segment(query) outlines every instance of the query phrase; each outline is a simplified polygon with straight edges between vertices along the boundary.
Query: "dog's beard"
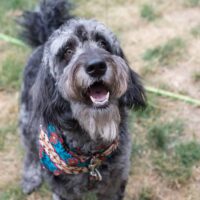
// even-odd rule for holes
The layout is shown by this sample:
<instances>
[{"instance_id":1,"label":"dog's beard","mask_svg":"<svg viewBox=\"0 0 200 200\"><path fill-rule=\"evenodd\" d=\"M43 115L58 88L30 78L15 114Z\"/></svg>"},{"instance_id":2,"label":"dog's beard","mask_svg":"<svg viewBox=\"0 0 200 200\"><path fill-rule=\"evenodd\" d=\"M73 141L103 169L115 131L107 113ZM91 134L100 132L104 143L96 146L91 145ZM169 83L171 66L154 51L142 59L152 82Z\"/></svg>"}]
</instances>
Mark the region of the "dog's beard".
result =
<instances>
[{"instance_id":1,"label":"dog's beard","mask_svg":"<svg viewBox=\"0 0 200 200\"><path fill-rule=\"evenodd\" d=\"M120 121L120 116L118 106L114 104L110 104L107 108L101 109L96 109L92 107L89 107L86 105L78 103L72 103L71 105L73 116L76 120L77 119L82 128L86 130L91 138L92 140L96 140L97 138L101 138L102 140L106 142L112 141L117 138L118 133L118 129Z\"/></svg>"}]
</instances>

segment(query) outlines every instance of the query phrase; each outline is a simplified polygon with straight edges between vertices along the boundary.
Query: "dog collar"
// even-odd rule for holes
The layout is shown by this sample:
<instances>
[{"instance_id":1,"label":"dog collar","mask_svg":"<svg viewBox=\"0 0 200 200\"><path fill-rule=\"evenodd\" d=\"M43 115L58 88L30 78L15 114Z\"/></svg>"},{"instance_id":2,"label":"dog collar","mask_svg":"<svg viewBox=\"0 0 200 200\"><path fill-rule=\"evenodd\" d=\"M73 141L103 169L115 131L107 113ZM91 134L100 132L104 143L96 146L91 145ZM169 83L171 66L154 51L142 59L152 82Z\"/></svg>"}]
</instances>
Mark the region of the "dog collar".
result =
<instances>
[{"instance_id":1,"label":"dog collar","mask_svg":"<svg viewBox=\"0 0 200 200\"><path fill-rule=\"evenodd\" d=\"M102 178L100 173L97 168L101 165L103 161L110 157L113 152L117 149L118 145L118 138L109 146L107 148L101 149L90 156L80 155L75 152L67 147L62 138L56 132L56 128L52 125L48 125L46 130L41 127L40 126L39 143L39 155L41 164L43 168L45 168L52 173L57 176L61 174L72 174L89 173L91 180L101 180Z\"/></svg>"}]
</instances>

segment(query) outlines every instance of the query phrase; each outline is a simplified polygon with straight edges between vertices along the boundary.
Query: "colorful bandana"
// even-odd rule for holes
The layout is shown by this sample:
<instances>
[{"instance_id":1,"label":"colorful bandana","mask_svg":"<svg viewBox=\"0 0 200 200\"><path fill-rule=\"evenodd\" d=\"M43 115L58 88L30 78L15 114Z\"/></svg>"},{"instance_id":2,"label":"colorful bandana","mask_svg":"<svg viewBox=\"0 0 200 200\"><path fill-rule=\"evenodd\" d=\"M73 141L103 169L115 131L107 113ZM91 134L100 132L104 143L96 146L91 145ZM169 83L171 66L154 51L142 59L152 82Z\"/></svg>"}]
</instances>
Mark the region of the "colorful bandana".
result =
<instances>
[{"instance_id":1,"label":"colorful bandana","mask_svg":"<svg viewBox=\"0 0 200 200\"><path fill-rule=\"evenodd\" d=\"M39 150L39 155L42 166L51 172L56 176L64 173L69 174L89 173L91 179L100 180L102 179L100 172L97 169L102 163L105 160L110 157L113 151L115 151L118 146L118 138L106 149L101 150L90 156L80 155L75 153L74 149L72 150L66 147L64 143L62 138L56 133L56 128L52 125L48 125L47 129L45 130L41 127L39 138L40 149Z\"/></svg>"}]
</instances>

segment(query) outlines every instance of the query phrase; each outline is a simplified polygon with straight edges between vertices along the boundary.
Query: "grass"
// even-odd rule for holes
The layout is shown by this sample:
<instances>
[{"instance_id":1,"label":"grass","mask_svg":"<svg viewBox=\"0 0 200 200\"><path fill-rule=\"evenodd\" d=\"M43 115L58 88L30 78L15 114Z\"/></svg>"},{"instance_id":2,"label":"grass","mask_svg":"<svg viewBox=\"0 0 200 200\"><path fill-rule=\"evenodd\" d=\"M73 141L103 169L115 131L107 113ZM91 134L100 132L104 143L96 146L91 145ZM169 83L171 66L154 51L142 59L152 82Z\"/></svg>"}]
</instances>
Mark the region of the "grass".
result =
<instances>
[{"instance_id":1,"label":"grass","mask_svg":"<svg viewBox=\"0 0 200 200\"><path fill-rule=\"evenodd\" d=\"M152 151L151 154L153 165L155 169L163 178L167 180L169 184L173 186L177 186L177 184L185 184L190 178L192 174L192 165L196 162L190 162L192 160L197 162L198 158L197 155L199 150L197 145L193 147L189 142L185 147L185 144L178 144L179 139L178 136L183 132L184 126L183 122L179 120L174 120L173 122L163 123L158 122L149 129L147 139L149 143L150 147L158 151ZM191 165L184 164L189 161ZM189 158L192 154L193 158ZM189 149L193 149L190 152Z\"/></svg>"},{"instance_id":2,"label":"grass","mask_svg":"<svg viewBox=\"0 0 200 200\"><path fill-rule=\"evenodd\" d=\"M24 0L13 0L5 1L7 0L2 0L1 3L1 7L5 9L4 10L8 11L11 10L19 10L28 9L32 7L34 7L32 6L39 1L36 0L28 0L30 1Z\"/></svg>"},{"instance_id":3,"label":"grass","mask_svg":"<svg viewBox=\"0 0 200 200\"><path fill-rule=\"evenodd\" d=\"M17 25L16 20L21 14L21 10L32 8L36 1L37 2L39 1L35 0L13 0L5 1L7 0L2 0L0 4L1 4L0 9L0 18L1 30L0 32L13 36L17 37L17 30L16 32L18 26Z\"/></svg>"},{"instance_id":4,"label":"grass","mask_svg":"<svg viewBox=\"0 0 200 200\"><path fill-rule=\"evenodd\" d=\"M136 159L136 158L141 156L143 153L148 147L146 144L146 131L148 128L157 117L160 116L160 108L156 105L158 105L157 99L152 95L148 95L148 103L147 107L143 110L139 110L129 113L131 114L129 120L129 128L133 133L132 158L131 156L132 160Z\"/></svg>"},{"instance_id":5,"label":"grass","mask_svg":"<svg viewBox=\"0 0 200 200\"><path fill-rule=\"evenodd\" d=\"M160 154L159 154L153 158L153 160L154 166L156 171L173 186L175 186L178 184L183 184L187 183L190 178L192 174L192 171L190 167L187 167L180 162L175 156L171 156L164 153Z\"/></svg>"},{"instance_id":6,"label":"grass","mask_svg":"<svg viewBox=\"0 0 200 200\"><path fill-rule=\"evenodd\" d=\"M157 18L158 18L159 15L157 14L154 7L150 4L143 4L141 7L140 12L140 16L146 20L149 21L153 21Z\"/></svg>"},{"instance_id":7,"label":"grass","mask_svg":"<svg viewBox=\"0 0 200 200\"><path fill-rule=\"evenodd\" d=\"M157 190L160 198L171 199L175 196L170 186L176 186L183 183L185 194L195 198L192 191L186 192L186 189L190 188L190 183L195 184L191 178L193 174L193 166L198 165L200 161L199 154L199 144L193 141L181 144L179 136L185 127L181 120L170 121L173 116L171 113L175 110L165 110L165 103L172 109L176 108L178 102L170 101L170 104L165 100L163 104L162 98L152 95L148 95L148 106L144 111L139 110L131 114L130 126L133 133L132 162L132 167L134 171L129 177L129 187L134 189L127 195L129 199L146 200L157 200ZM135 2L132 0L124 2L128 5L125 5L123 0L108 1L108 8L106 8L107 2L96 0L92 1L80 0L75 0L78 4L75 12L80 12L81 16L94 17L101 20L108 11L109 24L112 28L114 22L114 29L119 30L119 37L121 37L123 43L125 40L125 49L130 57L134 55L136 59L140 56L127 48L126 46L138 45L131 42L131 38L127 38L126 31L131 34L133 31L134 40L147 40L152 39L150 29L145 29L146 23L141 23L141 19L134 18L139 7L141 17L144 21L151 22L151 27L160 30L165 24L165 20L159 18L163 14L158 12L159 7L154 5L151 1L147 0L140 8L141 2ZM158 84L154 78L158 68L155 66L167 66L179 61L185 53L187 47L185 41L179 36L165 42L146 50L143 56L144 61L142 61L141 66L145 66L143 73L151 76L147 77L154 80L148 84L154 83L162 88L169 90L170 81L165 85L159 81ZM19 88L25 59L27 53L20 48L16 48L8 44L3 44L0 48L1 55L0 58L0 89L4 91L1 95L5 92L10 92L16 94ZM30 8L39 0L1 0L0 15L1 32L17 37L17 27L14 20L21 13L21 9ZM37 192L29 197L22 194L21 189L18 182L12 183L9 187L10 181L0 194L0 200L17 200L34 199L38 199L51 199L51 193L45 185ZM9 143L14 145L16 140L18 140L17 134L14 134L16 129L16 125L6 124L0 123L0 152L5 158L6 153L13 153L9 149ZM124 23L118 22L117 14L112 15L113 9L118 14L118 6L121 12L121 6L129 7L133 6L133 11L130 16L131 23L124 20ZM199 26L195 26L191 31L191 35L195 38L199 38ZM199 83L200 77L199 72L194 72L191 77L194 81ZM96 200L94 194L86 194L85 200ZM143 33L149 30L149 37L145 38L139 30L137 33L137 29L144 29ZM164 26L167 33L168 31L177 32L172 26L168 29ZM13 155L12 159L21 160L21 155ZM191 6L196 6L199 4L191 1L193 0L187 0ZM174 192L179 196L184 195L180 189ZM193 130L196 133L196 127L186 133L190 135ZM187 37L188 32L186 30L181 37ZM177 2L173 2L174 9L176 9ZM168 15L169 11L167 9L163 15ZM7 172L6 169L0 169L2 173ZM159 19L159 24L154 23L157 19ZM1 117L5 120L4 113ZM165 116L166 122L162 122ZM181 139L184 139L184 135L181 135ZM19 174L17 170L14 175ZM164 190L164 197L162 190L164 186ZM19 147L15 146L18 152ZM136 63L137 67L141 63ZM126 30L127 25L130 29ZM164 32L163 37L167 36ZM177 13L180 10L178 6ZM182 198L177 197L177 200Z\"/></svg>"},{"instance_id":8,"label":"grass","mask_svg":"<svg viewBox=\"0 0 200 200\"><path fill-rule=\"evenodd\" d=\"M191 34L196 38L200 37L200 24L198 24L198 25L192 28L191 30Z\"/></svg>"},{"instance_id":9,"label":"grass","mask_svg":"<svg viewBox=\"0 0 200 200\"><path fill-rule=\"evenodd\" d=\"M23 193L20 186L17 184L15 185L13 184L7 188L3 191L0 191L0 200L27 200L27 195L23 194ZM51 193L47 184L43 184L37 193L38 198L41 199L51 199ZM96 197L93 192L86 194L83 199L86 200L96 200Z\"/></svg>"},{"instance_id":10,"label":"grass","mask_svg":"<svg viewBox=\"0 0 200 200\"><path fill-rule=\"evenodd\" d=\"M19 89L21 81L22 75L22 71L24 67L24 60L21 58L25 56L23 55L24 56L20 55L19 49L18 51L18 55L17 56L13 53L9 53L11 54L7 56L1 64L0 62L0 88L6 90L14 90ZM22 55L23 53L23 52L21 53Z\"/></svg>"},{"instance_id":11,"label":"grass","mask_svg":"<svg viewBox=\"0 0 200 200\"><path fill-rule=\"evenodd\" d=\"M19 89L21 80L22 72L23 67L24 69L24 64L26 55L25 51L29 52L28 51L28 49L12 46L8 44L7 44L3 46L2 46L0 50L3 51L6 55L6 57L1 59L0 66L0 89L6 90L8 91L13 90L11 91L17 90ZM0 20L1 28L0 32L7 34L11 36L17 37L18 33L18 29L15 20L21 13L21 11L19 11L23 9L27 9L34 6L32 5L38 1L36 0L29 0L31 1L23 0L13 0L5 1L7 0L2 0L0 4L1 4L0 9Z\"/></svg>"},{"instance_id":12,"label":"grass","mask_svg":"<svg viewBox=\"0 0 200 200\"><path fill-rule=\"evenodd\" d=\"M198 72L193 72L192 77L192 78L194 81L195 82L199 82L200 80L200 71Z\"/></svg>"},{"instance_id":13,"label":"grass","mask_svg":"<svg viewBox=\"0 0 200 200\"><path fill-rule=\"evenodd\" d=\"M185 2L184 3L188 6L194 7L199 6L200 6L200 0L184 0Z\"/></svg>"},{"instance_id":14,"label":"grass","mask_svg":"<svg viewBox=\"0 0 200 200\"><path fill-rule=\"evenodd\" d=\"M136 157L141 155L141 153L143 150L144 149L144 145L141 144L137 141L133 141L132 144L131 158L132 160Z\"/></svg>"},{"instance_id":15,"label":"grass","mask_svg":"<svg viewBox=\"0 0 200 200\"><path fill-rule=\"evenodd\" d=\"M0 194L0 200L26 200L26 195L23 194L21 189L20 186L11 186L10 188L6 189L7 190L1 193Z\"/></svg>"},{"instance_id":16,"label":"grass","mask_svg":"<svg viewBox=\"0 0 200 200\"><path fill-rule=\"evenodd\" d=\"M155 196L152 189L148 187L144 187L144 189L143 187L139 195L138 200L155 200Z\"/></svg>"},{"instance_id":17,"label":"grass","mask_svg":"<svg viewBox=\"0 0 200 200\"><path fill-rule=\"evenodd\" d=\"M11 133L15 133L17 128L17 124L12 122L13 123L7 124L9 125L0 126L0 150L1 152L4 148L4 145L6 137L6 135Z\"/></svg>"},{"instance_id":18,"label":"grass","mask_svg":"<svg viewBox=\"0 0 200 200\"><path fill-rule=\"evenodd\" d=\"M23 193L19 184L17 183L18 184L14 185L13 184L7 188L2 192L0 194L0 200L28 200L27 195L23 194ZM47 184L43 184L39 189L37 193L37 197L35 198L44 199L51 199L51 193ZM92 200L91 198L90 200Z\"/></svg>"},{"instance_id":19,"label":"grass","mask_svg":"<svg viewBox=\"0 0 200 200\"><path fill-rule=\"evenodd\" d=\"M180 159L180 161L184 166L189 167L193 166L193 165L198 163L200 160L200 143L199 143L195 141L192 141L190 142L178 145L176 148L176 154L179 159Z\"/></svg>"},{"instance_id":20,"label":"grass","mask_svg":"<svg viewBox=\"0 0 200 200\"><path fill-rule=\"evenodd\" d=\"M154 159L154 164L159 173L167 178L170 182L171 183L175 184L179 183L180 184L184 184L188 182L192 175L192 167L195 165L200 163L200 143L199 143L195 141L191 141L189 142L180 144L175 146L174 151L173 150L171 154L159 153L156 157L152 158Z\"/></svg>"},{"instance_id":21,"label":"grass","mask_svg":"<svg viewBox=\"0 0 200 200\"><path fill-rule=\"evenodd\" d=\"M165 44L157 46L153 48L147 49L143 55L143 60L146 61L152 62L158 65L168 65L178 61L181 57L184 52L185 48L185 43L182 38L176 37L175 38L168 40Z\"/></svg>"},{"instance_id":22,"label":"grass","mask_svg":"<svg viewBox=\"0 0 200 200\"><path fill-rule=\"evenodd\" d=\"M174 120L176 121L165 123L160 123L156 122L148 131L147 137L150 145L152 147L159 150L164 150L168 149L170 144L176 140L174 139L178 137L177 136L181 134L184 128L182 127L184 127L182 122L178 120Z\"/></svg>"}]
</instances>

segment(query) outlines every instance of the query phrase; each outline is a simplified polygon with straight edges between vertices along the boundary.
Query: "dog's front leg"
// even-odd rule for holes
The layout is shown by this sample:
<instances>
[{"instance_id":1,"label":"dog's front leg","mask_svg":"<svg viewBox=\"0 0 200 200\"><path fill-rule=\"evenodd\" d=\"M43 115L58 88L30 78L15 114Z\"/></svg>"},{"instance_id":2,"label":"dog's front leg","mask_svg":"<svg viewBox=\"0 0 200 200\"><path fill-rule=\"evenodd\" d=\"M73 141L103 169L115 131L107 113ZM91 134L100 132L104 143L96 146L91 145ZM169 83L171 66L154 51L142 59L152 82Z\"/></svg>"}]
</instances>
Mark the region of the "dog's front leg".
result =
<instances>
[{"instance_id":1,"label":"dog's front leg","mask_svg":"<svg viewBox=\"0 0 200 200\"><path fill-rule=\"evenodd\" d=\"M32 152L26 152L25 160L24 161L24 165L22 181L22 189L25 194L29 194L33 192L35 190L41 185L42 181L41 167L38 160L37 162L34 157Z\"/></svg>"},{"instance_id":2,"label":"dog's front leg","mask_svg":"<svg viewBox=\"0 0 200 200\"><path fill-rule=\"evenodd\" d=\"M22 184L22 189L25 194L29 194L35 190L41 185L42 181L42 177L41 168L39 160L39 155L37 145L36 146L38 136L37 131L38 130L32 130L28 129L29 125L27 124L23 124L22 122L21 128L22 126L21 132L21 136L22 140L25 150L24 166L23 168L22 181L21 186Z\"/></svg>"}]
</instances>

